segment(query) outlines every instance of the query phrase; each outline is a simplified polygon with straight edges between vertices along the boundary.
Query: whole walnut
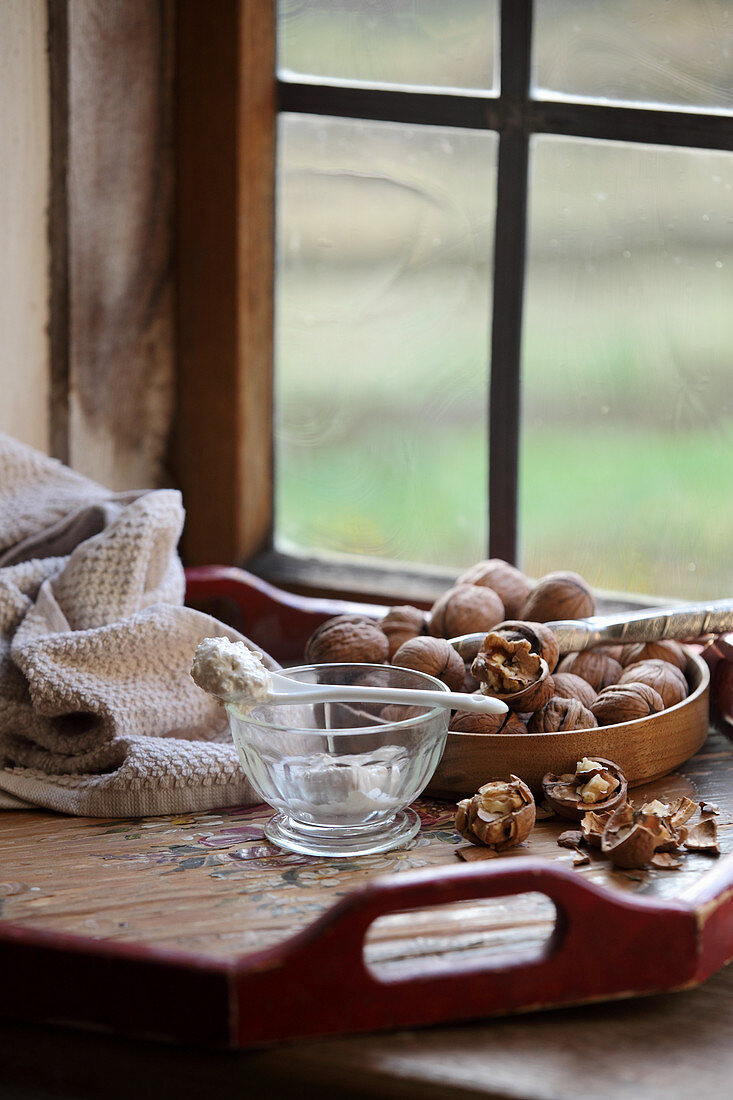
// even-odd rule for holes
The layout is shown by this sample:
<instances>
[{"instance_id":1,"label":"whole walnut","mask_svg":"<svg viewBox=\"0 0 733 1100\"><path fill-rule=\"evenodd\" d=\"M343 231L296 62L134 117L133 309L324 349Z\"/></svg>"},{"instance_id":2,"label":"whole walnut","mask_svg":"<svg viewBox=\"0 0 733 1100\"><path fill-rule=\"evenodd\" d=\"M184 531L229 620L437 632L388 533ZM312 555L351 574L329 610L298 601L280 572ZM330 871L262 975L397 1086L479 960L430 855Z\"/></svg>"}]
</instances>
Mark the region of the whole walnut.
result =
<instances>
[{"instance_id":1,"label":"whole walnut","mask_svg":"<svg viewBox=\"0 0 733 1100\"><path fill-rule=\"evenodd\" d=\"M555 695L539 710L534 713L528 725L528 732L533 733L553 733L571 730L595 728L598 724L591 711L576 699L559 697Z\"/></svg>"},{"instance_id":2,"label":"whole walnut","mask_svg":"<svg viewBox=\"0 0 733 1100\"><path fill-rule=\"evenodd\" d=\"M625 646L623 656L619 659L624 667L643 661L654 659L664 660L674 665L684 673L686 669L688 661L687 653L680 643L672 639L661 639L656 641Z\"/></svg>"},{"instance_id":3,"label":"whole walnut","mask_svg":"<svg viewBox=\"0 0 733 1100\"><path fill-rule=\"evenodd\" d=\"M463 837L475 844L484 845L496 851L501 851L519 844L529 836L534 825L536 812L533 796L526 784L512 774L509 781L491 780L483 785L471 799L464 799L458 803L454 827Z\"/></svg>"},{"instance_id":4,"label":"whole walnut","mask_svg":"<svg viewBox=\"0 0 733 1100\"><path fill-rule=\"evenodd\" d=\"M528 579L519 569L502 559L492 558L478 563L459 576L456 583L464 583L489 587L497 593L502 601L507 616L516 616L530 593L530 585Z\"/></svg>"},{"instance_id":5,"label":"whole walnut","mask_svg":"<svg viewBox=\"0 0 733 1100\"><path fill-rule=\"evenodd\" d=\"M562 659L557 667L557 672L569 672L584 679L598 692L610 685L618 682L622 673L622 668L618 661L604 654L601 649L596 648L569 654Z\"/></svg>"},{"instance_id":6,"label":"whole walnut","mask_svg":"<svg viewBox=\"0 0 733 1100\"><path fill-rule=\"evenodd\" d=\"M429 708L424 706L397 704L391 703L383 706L379 712L379 716L382 721L391 723L404 721L423 716L427 713Z\"/></svg>"},{"instance_id":7,"label":"whole walnut","mask_svg":"<svg viewBox=\"0 0 733 1100\"><path fill-rule=\"evenodd\" d=\"M305 649L305 660L310 663L339 663L360 662L376 664L384 663L387 659L389 647L387 637L376 622L365 617L344 615L332 618L320 625L308 639Z\"/></svg>"},{"instance_id":8,"label":"whole walnut","mask_svg":"<svg viewBox=\"0 0 733 1100\"><path fill-rule=\"evenodd\" d=\"M456 711L450 721L449 730L453 732L464 733L489 734L527 734L527 726L517 715L510 711L505 714L484 714Z\"/></svg>"},{"instance_id":9,"label":"whole walnut","mask_svg":"<svg viewBox=\"0 0 733 1100\"><path fill-rule=\"evenodd\" d=\"M462 691L465 677L465 666L463 660L454 648L444 639L425 636L408 640L397 650L392 659L392 665L425 673L443 681L451 691Z\"/></svg>"},{"instance_id":10,"label":"whole walnut","mask_svg":"<svg viewBox=\"0 0 733 1100\"><path fill-rule=\"evenodd\" d=\"M662 698L665 708L673 706L687 697L688 693L688 686L684 675L676 666L666 661L658 659L652 659L627 666L619 679L619 683L640 682L647 684L659 693Z\"/></svg>"},{"instance_id":11,"label":"whole walnut","mask_svg":"<svg viewBox=\"0 0 733 1100\"><path fill-rule=\"evenodd\" d=\"M504 618L504 606L500 598L491 588L467 584L459 584L449 589L439 597L431 609L429 619L429 632L435 637L452 638L465 634L489 630Z\"/></svg>"},{"instance_id":12,"label":"whole walnut","mask_svg":"<svg viewBox=\"0 0 733 1100\"><path fill-rule=\"evenodd\" d=\"M606 726L636 720L664 710L662 697L652 688L642 682L628 682L624 684L613 684L602 690L593 704L591 710L599 726Z\"/></svg>"},{"instance_id":13,"label":"whole walnut","mask_svg":"<svg viewBox=\"0 0 733 1100\"><path fill-rule=\"evenodd\" d=\"M530 593L519 614L520 619L544 622L556 620L585 618L595 613L595 601L590 587L579 574L568 571L559 571L548 574L540 579Z\"/></svg>"},{"instance_id":14,"label":"whole walnut","mask_svg":"<svg viewBox=\"0 0 733 1100\"><path fill-rule=\"evenodd\" d=\"M390 661L396 651L404 642L427 633L427 617L425 612L411 605L401 605L390 608L379 624L388 639Z\"/></svg>"},{"instance_id":15,"label":"whole walnut","mask_svg":"<svg viewBox=\"0 0 733 1100\"><path fill-rule=\"evenodd\" d=\"M576 699L588 709L598 696L596 690L583 678L570 672L556 672L553 675L555 695L562 698Z\"/></svg>"}]
</instances>

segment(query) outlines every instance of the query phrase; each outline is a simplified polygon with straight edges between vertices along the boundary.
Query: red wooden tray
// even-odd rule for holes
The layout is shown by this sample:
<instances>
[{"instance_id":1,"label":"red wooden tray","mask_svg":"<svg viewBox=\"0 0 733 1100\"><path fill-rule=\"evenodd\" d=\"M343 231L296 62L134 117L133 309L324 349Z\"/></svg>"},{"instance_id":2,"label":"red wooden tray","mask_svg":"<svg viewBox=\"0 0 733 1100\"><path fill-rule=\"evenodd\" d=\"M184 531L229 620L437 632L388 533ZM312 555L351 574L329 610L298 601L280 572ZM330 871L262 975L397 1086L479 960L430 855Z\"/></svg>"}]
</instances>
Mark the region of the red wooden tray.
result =
<instances>
[{"instance_id":1,"label":"red wooden tray","mask_svg":"<svg viewBox=\"0 0 733 1100\"><path fill-rule=\"evenodd\" d=\"M266 1044L298 1037L431 1024L696 986L733 957L733 854L722 858L675 898L651 898L600 885L550 859L512 858L460 866L445 866L376 877L337 902L300 933L265 949L224 959L143 944L91 938L0 922L0 957L7 993L0 1011L21 1018L80 1025L157 1038L238 1047ZM364 940L374 921L385 914L530 892L545 895L556 908L554 931L540 946L496 960L443 955L408 963L386 975L365 962ZM354 606L287 595L235 569L214 568L189 571L189 603L214 598L233 601L243 617L236 625L280 659L299 659L306 636L325 617Z\"/></svg>"}]
</instances>

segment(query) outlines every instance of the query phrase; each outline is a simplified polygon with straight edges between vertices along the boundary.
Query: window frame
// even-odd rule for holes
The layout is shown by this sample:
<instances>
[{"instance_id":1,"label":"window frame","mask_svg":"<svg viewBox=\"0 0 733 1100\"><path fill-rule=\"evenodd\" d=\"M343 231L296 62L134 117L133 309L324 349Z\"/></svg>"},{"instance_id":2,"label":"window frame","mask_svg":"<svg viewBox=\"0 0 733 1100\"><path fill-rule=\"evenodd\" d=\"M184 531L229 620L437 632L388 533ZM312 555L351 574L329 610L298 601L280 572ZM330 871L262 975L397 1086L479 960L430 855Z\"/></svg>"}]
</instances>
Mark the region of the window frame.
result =
<instances>
[{"instance_id":1,"label":"window frame","mask_svg":"<svg viewBox=\"0 0 733 1100\"><path fill-rule=\"evenodd\" d=\"M495 236L493 294L489 402L489 555L516 561L520 424L520 371L530 142L535 133L647 144L733 151L733 115L531 96L532 0L500 0L500 87L496 97L278 80L276 73L276 0L220 0L214 20L196 0L180 0L177 11L178 149L178 343L179 383L174 472L186 498L188 518L183 552L191 565L216 561L241 563L271 580L303 591L430 602L456 575L450 570L305 553L296 557L274 549L273 345L275 142L277 115L284 111L414 124L443 125L496 131L499 139Z\"/></svg>"}]
</instances>

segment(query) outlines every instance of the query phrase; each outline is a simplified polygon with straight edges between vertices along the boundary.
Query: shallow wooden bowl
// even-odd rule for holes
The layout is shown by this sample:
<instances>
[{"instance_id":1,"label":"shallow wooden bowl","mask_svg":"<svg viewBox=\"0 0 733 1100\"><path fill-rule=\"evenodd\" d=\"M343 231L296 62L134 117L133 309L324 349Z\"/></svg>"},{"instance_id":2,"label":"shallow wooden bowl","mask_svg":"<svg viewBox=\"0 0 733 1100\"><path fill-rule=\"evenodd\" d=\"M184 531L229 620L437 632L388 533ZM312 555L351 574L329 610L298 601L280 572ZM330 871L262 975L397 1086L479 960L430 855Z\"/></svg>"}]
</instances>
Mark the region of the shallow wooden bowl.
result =
<instances>
[{"instance_id":1,"label":"shallow wooden bowl","mask_svg":"<svg viewBox=\"0 0 733 1100\"><path fill-rule=\"evenodd\" d=\"M690 695L680 703L650 717L600 728L564 732L520 735L489 735L449 732L445 752L427 790L433 797L457 799L470 796L489 779L516 775L527 783L535 794L541 793L541 780L546 773L561 774L575 770L575 763L584 757L598 755L616 762L626 775L630 786L637 786L668 774L696 753L705 741L709 724L709 672L707 664L698 655L690 654L686 671Z\"/></svg>"}]
</instances>

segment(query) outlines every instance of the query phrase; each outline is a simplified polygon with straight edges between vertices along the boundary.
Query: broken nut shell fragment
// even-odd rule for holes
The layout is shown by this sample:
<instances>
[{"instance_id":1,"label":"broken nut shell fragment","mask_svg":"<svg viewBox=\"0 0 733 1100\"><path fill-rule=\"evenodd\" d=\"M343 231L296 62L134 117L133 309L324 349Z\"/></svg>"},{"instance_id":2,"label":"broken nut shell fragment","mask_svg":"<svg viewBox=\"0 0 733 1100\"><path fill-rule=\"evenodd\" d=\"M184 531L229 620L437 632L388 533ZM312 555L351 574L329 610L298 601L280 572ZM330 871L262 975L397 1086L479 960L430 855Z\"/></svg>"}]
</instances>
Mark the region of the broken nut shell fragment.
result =
<instances>
[{"instance_id":1,"label":"broken nut shell fragment","mask_svg":"<svg viewBox=\"0 0 733 1100\"><path fill-rule=\"evenodd\" d=\"M495 779L484 784L474 796L458 803L454 827L464 838L478 845L484 845L498 852L518 845L528 837L535 823L535 803L530 789L518 777L511 775L509 781Z\"/></svg>"}]
</instances>

